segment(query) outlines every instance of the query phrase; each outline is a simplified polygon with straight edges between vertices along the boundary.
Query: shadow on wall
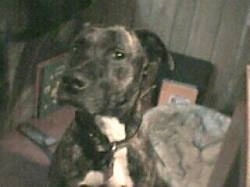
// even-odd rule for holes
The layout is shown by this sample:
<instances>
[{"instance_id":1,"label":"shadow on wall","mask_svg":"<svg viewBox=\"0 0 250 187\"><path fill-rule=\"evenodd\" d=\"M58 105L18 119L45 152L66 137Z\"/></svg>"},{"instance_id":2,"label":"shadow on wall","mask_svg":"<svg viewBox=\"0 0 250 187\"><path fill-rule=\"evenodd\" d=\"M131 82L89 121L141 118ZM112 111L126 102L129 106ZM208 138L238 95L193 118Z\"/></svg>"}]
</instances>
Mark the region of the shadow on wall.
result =
<instances>
[{"instance_id":1,"label":"shadow on wall","mask_svg":"<svg viewBox=\"0 0 250 187\"><path fill-rule=\"evenodd\" d=\"M8 67L6 53L7 44L6 46L7 41L7 37L2 34L2 36L0 33L0 135L2 131L2 129L6 128L5 125L5 124L8 119L8 107L9 93L8 74Z\"/></svg>"},{"instance_id":2,"label":"shadow on wall","mask_svg":"<svg viewBox=\"0 0 250 187\"><path fill-rule=\"evenodd\" d=\"M55 29L62 23L70 19L81 11L86 8L90 5L92 0L73 0L75 1L67 0L26 0L20 1L16 0L12 0L9 2L5 1L1 3L3 7L8 7L6 8L14 12L10 13L6 11L6 15L14 14L14 18L7 18L8 25L11 25L11 36L12 40L19 41L21 40L24 41L40 36L50 31Z\"/></svg>"},{"instance_id":3,"label":"shadow on wall","mask_svg":"<svg viewBox=\"0 0 250 187\"><path fill-rule=\"evenodd\" d=\"M91 0L77 0L72 3L70 0L62 0L58 1L54 0L50 1L46 0L26 0L22 1L16 0L5 0L0 2L0 135L12 128L12 122L18 120L22 113L32 112L34 110L33 105L32 95L34 91L31 87L35 79L35 68L38 62L64 51L67 46L59 37L70 38L77 26L76 22L73 21L69 26L72 32L65 31L67 36L57 36L65 32L60 30L60 25L65 22L73 18L77 17L81 10L87 7L91 4ZM20 98L22 99L22 97L26 97L22 102L17 103Z\"/></svg>"}]
</instances>

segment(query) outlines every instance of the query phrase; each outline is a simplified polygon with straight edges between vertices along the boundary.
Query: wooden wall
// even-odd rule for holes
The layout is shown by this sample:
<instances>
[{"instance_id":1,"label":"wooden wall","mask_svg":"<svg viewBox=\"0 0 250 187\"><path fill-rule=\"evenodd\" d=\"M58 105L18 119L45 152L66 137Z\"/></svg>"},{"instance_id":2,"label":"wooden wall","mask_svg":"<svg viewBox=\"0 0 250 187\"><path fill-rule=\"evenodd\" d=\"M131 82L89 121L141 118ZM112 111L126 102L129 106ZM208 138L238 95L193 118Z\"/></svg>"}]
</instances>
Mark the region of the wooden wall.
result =
<instances>
[{"instance_id":1,"label":"wooden wall","mask_svg":"<svg viewBox=\"0 0 250 187\"><path fill-rule=\"evenodd\" d=\"M249 52L250 50L249 42L250 38L249 29L246 25L246 19L248 11L249 0L144 0L142 1L138 0L136 6L136 10L134 22L134 27L138 28L147 28L158 33L170 50L192 56L211 61L215 65L216 69L212 77L210 87L205 104L209 106L225 112L232 112L235 104L239 97L240 93L243 88L243 73L245 68L245 64L250 62Z\"/></svg>"}]
</instances>

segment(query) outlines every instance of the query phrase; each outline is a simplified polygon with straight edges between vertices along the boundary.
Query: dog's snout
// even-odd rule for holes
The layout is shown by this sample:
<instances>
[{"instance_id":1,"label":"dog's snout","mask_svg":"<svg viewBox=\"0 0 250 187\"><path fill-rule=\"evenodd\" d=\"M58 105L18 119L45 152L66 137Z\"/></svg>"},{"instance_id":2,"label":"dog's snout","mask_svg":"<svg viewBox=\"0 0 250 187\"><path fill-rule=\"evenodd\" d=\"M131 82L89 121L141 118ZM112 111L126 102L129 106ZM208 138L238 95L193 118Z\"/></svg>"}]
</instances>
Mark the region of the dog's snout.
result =
<instances>
[{"instance_id":1,"label":"dog's snout","mask_svg":"<svg viewBox=\"0 0 250 187\"><path fill-rule=\"evenodd\" d=\"M80 75L76 73L77 74L66 75L62 77L62 81L64 85L67 90L68 91L76 93L80 91L83 91L88 86L89 82L85 77Z\"/></svg>"}]
</instances>

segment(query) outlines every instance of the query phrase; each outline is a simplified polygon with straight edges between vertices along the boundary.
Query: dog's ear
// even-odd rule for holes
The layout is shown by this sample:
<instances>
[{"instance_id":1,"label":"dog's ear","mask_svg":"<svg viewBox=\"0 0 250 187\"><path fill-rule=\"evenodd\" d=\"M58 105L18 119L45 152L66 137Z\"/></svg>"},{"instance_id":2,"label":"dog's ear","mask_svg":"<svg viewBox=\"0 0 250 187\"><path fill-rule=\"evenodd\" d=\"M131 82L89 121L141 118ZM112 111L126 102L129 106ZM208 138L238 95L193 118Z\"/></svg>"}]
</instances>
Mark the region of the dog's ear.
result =
<instances>
[{"instance_id":1,"label":"dog's ear","mask_svg":"<svg viewBox=\"0 0 250 187\"><path fill-rule=\"evenodd\" d=\"M140 42L148 59L148 63L156 63L160 64L161 63L167 65L166 69L167 68L172 71L173 71L175 67L174 62L170 53L167 49L165 45L161 39L154 33L150 31L143 29L137 29L139 30L135 30L136 35Z\"/></svg>"},{"instance_id":2,"label":"dog's ear","mask_svg":"<svg viewBox=\"0 0 250 187\"><path fill-rule=\"evenodd\" d=\"M173 59L170 52L167 50L162 40L154 33L147 30L141 29L139 30L135 30L135 33L137 37L138 38L148 60L146 62L144 70L143 68L144 79L143 77L141 96L141 102L139 108L148 108L153 105L157 103L159 90L160 90L161 80L165 77L167 77L168 72L173 71L175 67Z\"/></svg>"}]
</instances>

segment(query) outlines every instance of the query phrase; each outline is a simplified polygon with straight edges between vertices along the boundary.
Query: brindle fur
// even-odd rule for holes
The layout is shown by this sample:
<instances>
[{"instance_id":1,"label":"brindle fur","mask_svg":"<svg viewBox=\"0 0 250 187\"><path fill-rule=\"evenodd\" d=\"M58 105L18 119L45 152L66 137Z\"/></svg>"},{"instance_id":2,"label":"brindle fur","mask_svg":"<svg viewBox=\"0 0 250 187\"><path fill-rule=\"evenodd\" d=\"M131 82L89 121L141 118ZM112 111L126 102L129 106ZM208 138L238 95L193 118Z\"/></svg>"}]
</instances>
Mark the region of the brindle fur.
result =
<instances>
[{"instance_id":1,"label":"brindle fur","mask_svg":"<svg viewBox=\"0 0 250 187\"><path fill-rule=\"evenodd\" d=\"M95 124L95 115L109 116L113 116L119 119L122 123L126 124L126 133L127 137L132 136L140 125L142 112L141 107L141 95L149 88L155 84L158 70L162 70L168 68L167 59L167 52L161 40L154 34L148 31L144 30L133 31L123 27L117 26L105 28L98 27L84 26L81 32L77 35L72 43L71 58L60 85L58 96L59 102L71 104L77 108L76 116L74 121L71 126L67 129L54 155L49 174L50 187L76 187L78 182L81 181L89 170L102 170L108 175L110 160L102 160L110 149L110 144L107 138L100 131ZM139 132L128 142L127 149L128 147L129 168L131 176L134 181L135 186L143 187L164 186L158 177L155 166L155 158L152 152L148 138ZM121 58L117 57L117 52L124 56ZM152 96L151 92L148 97Z\"/></svg>"}]
</instances>

